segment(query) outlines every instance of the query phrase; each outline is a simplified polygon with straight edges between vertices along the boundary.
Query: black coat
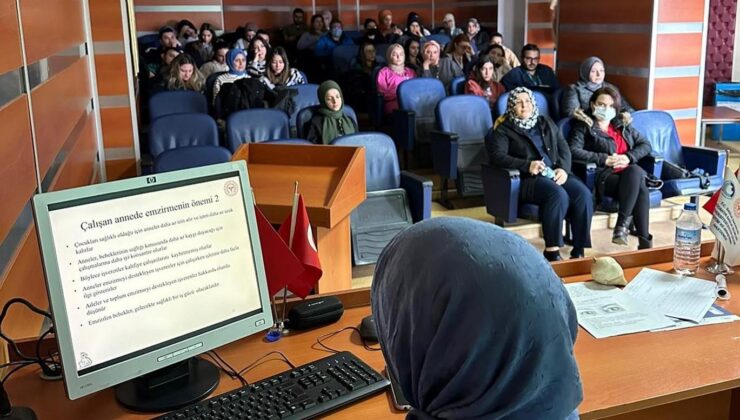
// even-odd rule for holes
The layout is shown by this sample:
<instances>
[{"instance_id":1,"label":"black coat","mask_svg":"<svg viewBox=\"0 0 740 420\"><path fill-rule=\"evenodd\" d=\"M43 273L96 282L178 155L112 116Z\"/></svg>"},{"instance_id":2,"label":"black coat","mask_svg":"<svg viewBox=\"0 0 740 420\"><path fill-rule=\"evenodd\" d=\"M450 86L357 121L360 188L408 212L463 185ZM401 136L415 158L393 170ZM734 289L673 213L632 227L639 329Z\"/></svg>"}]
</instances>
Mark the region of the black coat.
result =
<instances>
[{"instance_id":1,"label":"black coat","mask_svg":"<svg viewBox=\"0 0 740 420\"><path fill-rule=\"evenodd\" d=\"M530 177L529 168L532 161L543 159L533 141L525 131L516 126L507 118L503 123L490 131L485 140L485 144L490 164L495 167L507 169L518 169L521 177L525 179ZM570 174L571 170L571 152L566 141L560 132L557 126L549 117L539 115L537 126L540 130L543 139L545 151L553 164L553 169L561 168ZM523 182L521 188L529 188L533 183ZM522 191L522 196L526 197L530 196L528 191Z\"/></svg>"},{"instance_id":2,"label":"black coat","mask_svg":"<svg viewBox=\"0 0 740 420\"><path fill-rule=\"evenodd\" d=\"M592 127L582 121L573 118L568 140L573 159L586 163L593 163L597 164L596 177L596 195L599 199L603 192L603 186L606 179L612 172L612 168L605 165L607 157L616 152L616 143L607 133L598 128L595 123ZM626 154L629 158L631 164L635 164L641 159L649 155L652 151L652 147L645 137L631 125L625 125L618 117L611 122L620 131L628 146L628 150Z\"/></svg>"}]
</instances>

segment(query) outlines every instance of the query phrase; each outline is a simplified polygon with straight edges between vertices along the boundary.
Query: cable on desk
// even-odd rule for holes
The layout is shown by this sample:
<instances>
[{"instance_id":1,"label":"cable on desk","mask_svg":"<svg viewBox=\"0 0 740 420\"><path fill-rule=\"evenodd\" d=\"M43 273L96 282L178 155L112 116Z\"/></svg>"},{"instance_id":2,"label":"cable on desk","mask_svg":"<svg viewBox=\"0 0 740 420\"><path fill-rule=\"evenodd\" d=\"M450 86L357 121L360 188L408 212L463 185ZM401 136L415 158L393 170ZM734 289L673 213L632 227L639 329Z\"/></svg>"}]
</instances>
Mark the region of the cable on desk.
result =
<instances>
[{"instance_id":1,"label":"cable on desk","mask_svg":"<svg viewBox=\"0 0 740 420\"><path fill-rule=\"evenodd\" d=\"M216 351L213 350L204 354L204 356L208 356L218 367L222 371L233 380L239 380L242 385L245 386L249 384L234 368L219 355Z\"/></svg>"},{"instance_id":2,"label":"cable on desk","mask_svg":"<svg viewBox=\"0 0 740 420\"><path fill-rule=\"evenodd\" d=\"M272 360L282 360L292 368L290 369L295 369L296 366L289 360L285 354L280 351L275 350L267 353L260 357L237 373L241 375L245 374L249 371L257 366L262 362L266 362ZM273 354L276 354L282 357L279 359L274 359L262 360Z\"/></svg>"},{"instance_id":3,"label":"cable on desk","mask_svg":"<svg viewBox=\"0 0 740 420\"><path fill-rule=\"evenodd\" d=\"M41 367L44 377L53 379L57 379L61 378L62 369L60 364L52 358L48 359L42 358L40 354L41 343L46 336L54 331L53 320L49 312L37 307L25 299L16 297L7 301L0 313L0 337L7 341L13 350L23 361L27 361L33 363L37 363ZM36 345L36 357L26 355L22 352L13 339L7 336L2 330L2 324L11 306L18 303L22 304L32 311L49 319L52 323L50 327L38 338ZM15 372L19 368L15 368L11 373Z\"/></svg>"},{"instance_id":4,"label":"cable on desk","mask_svg":"<svg viewBox=\"0 0 740 420\"><path fill-rule=\"evenodd\" d=\"M357 333L360 337L364 348L369 351L381 351L380 347L373 347L366 342L362 337L358 328L352 326L348 326L336 331L317 337L316 342L310 348L320 351L325 351L331 353L338 353L341 351L330 347L326 345L323 341L333 337L338 334L347 330L350 330ZM318 345L320 348L315 347Z\"/></svg>"},{"instance_id":5,"label":"cable on desk","mask_svg":"<svg viewBox=\"0 0 740 420\"><path fill-rule=\"evenodd\" d=\"M9 365L16 365L13 369L0 380L0 383L4 384L7 379L17 371L27 366L32 365L37 363L33 361L16 361L18 362L13 362L7 363L1 366L5 367Z\"/></svg>"}]
</instances>

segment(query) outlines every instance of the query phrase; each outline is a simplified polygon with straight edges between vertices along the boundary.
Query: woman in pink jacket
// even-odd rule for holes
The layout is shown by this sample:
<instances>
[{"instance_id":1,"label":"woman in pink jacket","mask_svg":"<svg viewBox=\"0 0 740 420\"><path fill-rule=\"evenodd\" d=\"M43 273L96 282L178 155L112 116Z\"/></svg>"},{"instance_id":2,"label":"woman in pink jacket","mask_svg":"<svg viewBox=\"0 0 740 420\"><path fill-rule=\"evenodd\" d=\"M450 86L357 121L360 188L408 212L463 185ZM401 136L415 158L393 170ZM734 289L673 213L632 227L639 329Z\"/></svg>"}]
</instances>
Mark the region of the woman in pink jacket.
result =
<instances>
[{"instance_id":1,"label":"woman in pink jacket","mask_svg":"<svg viewBox=\"0 0 740 420\"><path fill-rule=\"evenodd\" d=\"M386 52L386 58L388 65L379 71L376 80L377 91L382 94L385 102L384 109L385 114L390 114L393 110L398 108L397 93L397 87L402 82L416 77L415 71L405 66L405 54L404 49L401 45L396 43L391 45Z\"/></svg>"}]
</instances>

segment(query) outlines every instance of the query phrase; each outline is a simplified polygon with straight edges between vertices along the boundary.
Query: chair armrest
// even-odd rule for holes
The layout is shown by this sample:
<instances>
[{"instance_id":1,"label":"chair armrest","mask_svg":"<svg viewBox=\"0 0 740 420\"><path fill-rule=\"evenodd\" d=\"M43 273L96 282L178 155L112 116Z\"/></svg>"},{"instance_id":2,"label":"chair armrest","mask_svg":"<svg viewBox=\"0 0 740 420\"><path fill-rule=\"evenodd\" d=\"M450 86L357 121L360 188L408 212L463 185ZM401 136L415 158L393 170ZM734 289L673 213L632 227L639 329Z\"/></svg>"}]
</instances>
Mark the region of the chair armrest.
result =
<instances>
[{"instance_id":1,"label":"chair armrest","mask_svg":"<svg viewBox=\"0 0 740 420\"><path fill-rule=\"evenodd\" d=\"M518 212L519 193L520 183L520 175L519 170L496 168L484 163L482 166L482 177L484 193L484 197L487 213L497 218L501 218L507 223L512 223L516 221Z\"/></svg>"},{"instance_id":2,"label":"chair armrest","mask_svg":"<svg viewBox=\"0 0 740 420\"><path fill-rule=\"evenodd\" d=\"M583 181L588 188L593 192L595 185L596 168L596 164L587 162L577 161L573 160L572 163L572 172Z\"/></svg>"},{"instance_id":3,"label":"chair armrest","mask_svg":"<svg viewBox=\"0 0 740 420\"><path fill-rule=\"evenodd\" d=\"M682 151L685 167L690 171L697 168L701 168L709 175L723 175L727 160L727 152L724 150L720 150L703 147L683 146Z\"/></svg>"},{"instance_id":4,"label":"chair armrest","mask_svg":"<svg viewBox=\"0 0 740 420\"><path fill-rule=\"evenodd\" d=\"M401 186L407 193L411 210L412 218L414 223L431 218L431 206L433 182L426 178L407 171L402 171L400 180Z\"/></svg>"},{"instance_id":5,"label":"chair armrest","mask_svg":"<svg viewBox=\"0 0 740 420\"><path fill-rule=\"evenodd\" d=\"M383 126L384 110L384 99L382 94L375 92L368 95L370 101L368 111L369 117L371 121L376 128Z\"/></svg>"},{"instance_id":6,"label":"chair armrest","mask_svg":"<svg viewBox=\"0 0 740 420\"><path fill-rule=\"evenodd\" d=\"M659 179L661 178L662 171L664 159L661 155L654 155L652 154L645 157L638 161L638 165L642 167L648 174L651 174L655 177Z\"/></svg>"},{"instance_id":7,"label":"chair armrest","mask_svg":"<svg viewBox=\"0 0 740 420\"><path fill-rule=\"evenodd\" d=\"M415 112L398 109L393 111L392 118L393 118L394 138L397 146L404 150L409 151L413 150L415 141Z\"/></svg>"},{"instance_id":8,"label":"chair armrest","mask_svg":"<svg viewBox=\"0 0 740 420\"><path fill-rule=\"evenodd\" d=\"M430 139L432 155L433 167L435 171L440 177L452 180L457 178L457 174L458 134L440 131L430 131Z\"/></svg>"}]
</instances>

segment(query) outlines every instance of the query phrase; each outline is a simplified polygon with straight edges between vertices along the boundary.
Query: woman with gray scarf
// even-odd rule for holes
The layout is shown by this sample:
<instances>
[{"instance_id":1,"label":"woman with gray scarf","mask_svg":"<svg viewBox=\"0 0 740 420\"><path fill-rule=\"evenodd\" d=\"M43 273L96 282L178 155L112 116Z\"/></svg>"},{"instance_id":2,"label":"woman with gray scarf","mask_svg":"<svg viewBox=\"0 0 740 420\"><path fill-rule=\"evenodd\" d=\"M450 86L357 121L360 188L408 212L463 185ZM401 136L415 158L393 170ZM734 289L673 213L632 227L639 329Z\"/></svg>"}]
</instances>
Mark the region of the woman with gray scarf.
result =
<instances>
[{"instance_id":1,"label":"woman with gray scarf","mask_svg":"<svg viewBox=\"0 0 740 420\"><path fill-rule=\"evenodd\" d=\"M578 108L585 111L590 109L590 101L591 97L595 91L603 87L610 87L620 94L622 107L622 113L631 113L635 111L627 102L621 94L618 88L612 84L605 81L605 67L603 61L597 57L589 57L582 62L579 69L579 80L575 83L566 88L561 103L561 115L564 117L571 117Z\"/></svg>"}]
</instances>

